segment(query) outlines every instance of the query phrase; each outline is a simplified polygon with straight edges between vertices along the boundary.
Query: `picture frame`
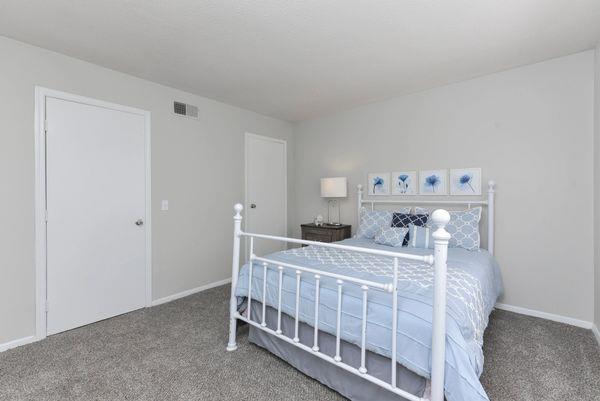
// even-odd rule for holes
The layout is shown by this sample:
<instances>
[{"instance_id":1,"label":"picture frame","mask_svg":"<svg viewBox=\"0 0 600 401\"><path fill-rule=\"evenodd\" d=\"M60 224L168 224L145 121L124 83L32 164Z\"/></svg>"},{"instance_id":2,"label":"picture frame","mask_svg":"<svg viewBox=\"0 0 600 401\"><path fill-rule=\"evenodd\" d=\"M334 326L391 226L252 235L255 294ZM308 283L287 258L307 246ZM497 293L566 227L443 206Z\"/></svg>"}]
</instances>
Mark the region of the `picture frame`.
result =
<instances>
[{"instance_id":1,"label":"picture frame","mask_svg":"<svg viewBox=\"0 0 600 401\"><path fill-rule=\"evenodd\" d=\"M418 191L418 180L416 171L398 171L396 172L392 172L390 181L392 190L392 195L407 196L413 195L417 195Z\"/></svg>"},{"instance_id":2,"label":"picture frame","mask_svg":"<svg viewBox=\"0 0 600 401\"><path fill-rule=\"evenodd\" d=\"M450 194L454 196L477 196L482 194L481 182L482 182L482 168L462 168L460 169L450 169Z\"/></svg>"},{"instance_id":3,"label":"picture frame","mask_svg":"<svg viewBox=\"0 0 600 401\"><path fill-rule=\"evenodd\" d=\"M447 180L448 172L446 169L440 169L438 170L421 170L419 173L419 194L422 195L442 196L448 194L448 184Z\"/></svg>"},{"instance_id":4,"label":"picture frame","mask_svg":"<svg viewBox=\"0 0 600 401\"><path fill-rule=\"evenodd\" d=\"M379 195L384 196L390 194L390 172L386 173L369 173L367 177L367 183L368 195L377 196Z\"/></svg>"}]
</instances>

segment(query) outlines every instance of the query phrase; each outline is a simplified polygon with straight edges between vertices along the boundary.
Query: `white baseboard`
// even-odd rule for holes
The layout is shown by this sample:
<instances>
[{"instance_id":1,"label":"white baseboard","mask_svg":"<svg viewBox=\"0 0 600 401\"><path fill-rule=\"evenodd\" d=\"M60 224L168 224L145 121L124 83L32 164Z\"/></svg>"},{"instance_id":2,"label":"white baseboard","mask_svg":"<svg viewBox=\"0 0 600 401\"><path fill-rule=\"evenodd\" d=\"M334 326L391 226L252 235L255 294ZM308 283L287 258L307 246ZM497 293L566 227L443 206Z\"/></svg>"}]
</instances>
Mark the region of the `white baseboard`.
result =
<instances>
[{"instance_id":1,"label":"white baseboard","mask_svg":"<svg viewBox=\"0 0 600 401\"><path fill-rule=\"evenodd\" d=\"M525 308L501 303L496 303L495 308L516 313L540 318L553 321L575 326L587 329L592 329L594 325L592 322L586 321L564 316L549 313Z\"/></svg>"},{"instance_id":2,"label":"white baseboard","mask_svg":"<svg viewBox=\"0 0 600 401\"><path fill-rule=\"evenodd\" d=\"M173 294L169 296L157 299L151 302L151 306L155 306L159 305L176 300L196 293L216 287L227 284L231 282L231 277L223 280L216 282L211 283L198 287L187 290L179 293Z\"/></svg>"},{"instance_id":3,"label":"white baseboard","mask_svg":"<svg viewBox=\"0 0 600 401\"><path fill-rule=\"evenodd\" d=\"M3 352L13 348L31 343L32 343L38 340L35 336L29 336L23 338L14 340L1 344L0 345L0 352Z\"/></svg>"},{"instance_id":4,"label":"white baseboard","mask_svg":"<svg viewBox=\"0 0 600 401\"><path fill-rule=\"evenodd\" d=\"M600 331L597 325L595 324L593 324L592 329L592 331L599 345L600 345Z\"/></svg>"},{"instance_id":5,"label":"white baseboard","mask_svg":"<svg viewBox=\"0 0 600 401\"><path fill-rule=\"evenodd\" d=\"M496 303L495 308L521 314L549 320L567 324L587 329L591 329L600 346L600 331L596 325L591 322L549 313L501 303ZM230 278L191 289L165 297L152 301L151 306L157 306L169 302L206 290L223 285L227 284L231 282L231 278ZM9 349L35 342L38 340L35 336L29 336L23 338L10 341L0 345L0 353Z\"/></svg>"}]
</instances>

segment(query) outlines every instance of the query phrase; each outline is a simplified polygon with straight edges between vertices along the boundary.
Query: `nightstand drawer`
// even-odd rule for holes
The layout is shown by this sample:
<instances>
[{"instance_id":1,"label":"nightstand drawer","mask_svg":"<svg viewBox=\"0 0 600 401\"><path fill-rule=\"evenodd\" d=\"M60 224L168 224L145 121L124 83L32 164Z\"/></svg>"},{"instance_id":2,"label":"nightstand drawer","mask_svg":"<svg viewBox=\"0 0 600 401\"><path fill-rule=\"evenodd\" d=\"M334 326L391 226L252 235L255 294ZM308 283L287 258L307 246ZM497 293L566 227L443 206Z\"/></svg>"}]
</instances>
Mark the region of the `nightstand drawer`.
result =
<instances>
[{"instance_id":1,"label":"nightstand drawer","mask_svg":"<svg viewBox=\"0 0 600 401\"><path fill-rule=\"evenodd\" d=\"M311 223L311 224L301 224L302 239L307 240L327 243L340 241L347 238L350 238L351 234L351 225L337 225L339 226L327 225L317 226Z\"/></svg>"},{"instance_id":2,"label":"nightstand drawer","mask_svg":"<svg viewBox=\"0 0 600 401\"><path fill-rule=\"evenodd\" d=\"M304 233L303 238L304 239L312 241L325 242L332 242L332 234L329 232L323 231L311 230Z\"/></svg>"}]
</instances>

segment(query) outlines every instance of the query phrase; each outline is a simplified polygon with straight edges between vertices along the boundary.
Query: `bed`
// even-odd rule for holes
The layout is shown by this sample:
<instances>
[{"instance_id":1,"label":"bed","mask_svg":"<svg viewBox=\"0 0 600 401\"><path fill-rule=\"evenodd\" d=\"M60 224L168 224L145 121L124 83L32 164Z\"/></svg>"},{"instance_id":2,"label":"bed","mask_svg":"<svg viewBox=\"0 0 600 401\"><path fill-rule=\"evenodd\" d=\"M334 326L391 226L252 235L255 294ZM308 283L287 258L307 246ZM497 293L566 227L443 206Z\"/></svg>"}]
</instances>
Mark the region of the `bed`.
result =
<instances>
[{"instance_id":1,"label":"bed","mask_svg":"<svg viewBox=\"0 0 600 401\"><path fill-rule=\"evenodd\" d=\"M493 184L486 201L448 201L470 207L474 204L488 207L488 250L469 251L461 248L448 248L449 235L444 228L451 218L446 210L436 210L431 216L435 228L433 249L413 248L393 248L375 243L372 239L354 238L330 244L241 232L241 205L236 206L229 350L235 350L235 324L238 319L250 324L250 341L269 350L308 375L331 387L352 400L443 400L444 396L450 401L487 400L487 396L478 379L483 369L483 333L496 300L502 290L500 272L493 255ZM263 256L253 255L253 242L255 238L307 245ZM238 269L240 237L249 237L251 261ZM359 187L358 206L387 202L363 199ZM394 337L392 327L397 327Z\"/></svg>"}]
</instances>

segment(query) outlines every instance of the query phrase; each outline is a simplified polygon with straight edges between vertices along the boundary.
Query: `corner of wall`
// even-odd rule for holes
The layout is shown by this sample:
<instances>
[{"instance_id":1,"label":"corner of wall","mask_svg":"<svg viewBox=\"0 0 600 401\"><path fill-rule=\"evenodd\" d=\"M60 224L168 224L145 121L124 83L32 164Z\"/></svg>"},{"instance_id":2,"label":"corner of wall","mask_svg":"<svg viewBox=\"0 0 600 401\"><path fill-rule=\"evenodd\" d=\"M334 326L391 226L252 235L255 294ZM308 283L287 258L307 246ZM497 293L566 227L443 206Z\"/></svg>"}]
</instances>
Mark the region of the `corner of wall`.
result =
<instances>
[{"instance_id":1,"label":"corner of wall","mask_svg":"<svg viewBox=\"0 0 600 401\"><path fill-rule=\"evenodd\" d=\"M600 326L600 41L595 47L594 74L594 136L593 141L594 153L594 200L593 204L594 236L594 322L596 327ZM598 338L600 343L600 336Z\"/></svg>"}]
</instances>

